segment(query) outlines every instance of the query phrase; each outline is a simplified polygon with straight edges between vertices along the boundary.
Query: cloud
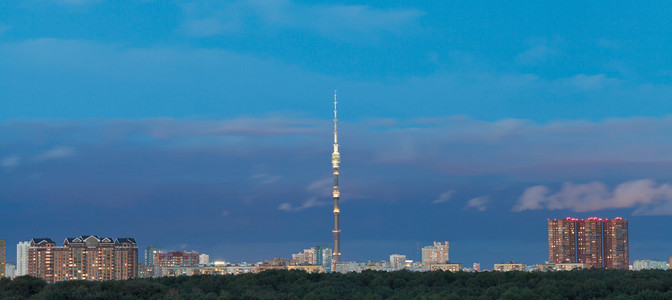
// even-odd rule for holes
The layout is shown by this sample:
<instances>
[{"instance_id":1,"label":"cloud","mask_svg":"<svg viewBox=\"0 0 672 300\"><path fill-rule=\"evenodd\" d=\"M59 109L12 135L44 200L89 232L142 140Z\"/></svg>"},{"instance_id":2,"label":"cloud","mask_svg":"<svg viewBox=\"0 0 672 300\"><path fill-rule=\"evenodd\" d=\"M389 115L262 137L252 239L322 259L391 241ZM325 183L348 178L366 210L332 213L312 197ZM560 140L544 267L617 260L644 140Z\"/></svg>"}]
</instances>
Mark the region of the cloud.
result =
<instances>
[{"instance_id":1,"label":"cloud","mask_svg":"<svg viewBox=\"0 0 672 300\"><path fill-rule=\"evenodd\" d=\"M638 207L637 214L654 214L649 205L659 205L663 207L669 207L672 200L672 185L665 183L658 184L654 181L649 179L640 179L619 184L612 191L602 182L592 182L584 184L576 184L569 182L564 183L560 191L554 194L549 194L551 190L545 186L534 186L526 189L517 204L513 207L512 211L517 212L528 210L537 210L542 209L555 210L566 209L577 212L585 212L612 209Z\"/></svg>"},{"instance_id":2,"label":"cloud","mask_svg":"<svg viewBox=\"0 0 672 300\"><path fill-rule=\"evenodd\" d=\"M519 54L516 58L516 62L520 64L527 65L534 65L539 64L544 62L550 58L559 54L559 51L551 47L544 45L538 45L523 52Z\"/></svg>"},{"instance_id":3,"label":"cloud","mask_svg":"<svg viewBox=\"0 0 672 300\"><path fill-rule=\"evenodd\" d=\"M75 149L71 147L66 147L62 146L60 147L56 147L52 149L43 152L35 156L34 160L39 162L48 160L65 158L73 156L75 153Z\"/></svg>"},{"instance_id":4,"label":"cloud","mask_svg":"<svg viewBox=\"0 0 672 300\"><path fill-rule=\"evenodd\" d=\"M610 78L603 74L590 75L582 74L578 74L572 77L560 79L556 81L560 86L564 86L580 91L592 91L604 89L604 88L617 85L623 81L614 78Z\"/></svg>"},{"instance_id":5,"label":"cloud","mask_svg":"<svg viewBox=\"0 0 672 300\"><path fill-rule=\"evenodd\" d=\"M21 157L18 155L12 155L8 156L5 156L0 163L1 166L5 168L12 168L18 166L21 162Z\"/></svg>"},{"instance_id":6,"label":"cloud","mask_svg":"<svg viewBox=\"0 0 672 300\"><path fill-rule=\"evenodd\" d=\"M305 201L302 205L295 207L291 205L292 204L286 202L281 204L278 206L278 210L286 211L287 212L296 212L313 207L318 206L325 206L331 204L328 202L322 201L318 201L316 197L314 197Z\"/></svg>"},{"instance_id":7,"label":"cloud","mask_svg":"<svg viewBox=\"0 0 672 300\"><path fill-rule=\"evenodd\" d=\"M487 210L487 205L490 201L489 197L487 196L482 196L480 197L473 198L469 200L468 199L467 205L466 203L465 209L473 208L479 211L483 211Z\"/></svg>"},{"instance_id":8,"label":"cloud","mask_svg":"<svg viewBox=\"0 0 672 300\"><path fill-rule=\"evenodd\" d=\"M405 26L409 25L424 14L416 9L392 9L388 10L378 9L363 5L310 5L288 0L274 0L268 1L244 0L243 1L221 2L204 1L194 2L184 5L184 12L187 18L181 25L179 31L185 34L195 37L203 37L237 33L253 30L261 25L284 30L298 30L317 33L332 36L355 32L363 32L367 33L385 31L396 31Z\"/></svg>"},{"instance_id":9,"label":"cloud","mask_svg":"<svg viewBox=\"0 0 672 300\"><path fill-rule=\"evenodd\" d=\"M221 212L221 215L225 217L231 215L231 212L227 210L225 210Z\"/></svg>"},{"instance_id":10,"label":"cloud","mask_svg":"<svg viewBox=\"0 0 672 300\"><path fill-rule=\"evenodd\" d=\"M433 204L437 204L447 202L451 198L455 191L454 190L450 190L440 194L438 198L432 201Z\"/></svg>"}]
</instances>

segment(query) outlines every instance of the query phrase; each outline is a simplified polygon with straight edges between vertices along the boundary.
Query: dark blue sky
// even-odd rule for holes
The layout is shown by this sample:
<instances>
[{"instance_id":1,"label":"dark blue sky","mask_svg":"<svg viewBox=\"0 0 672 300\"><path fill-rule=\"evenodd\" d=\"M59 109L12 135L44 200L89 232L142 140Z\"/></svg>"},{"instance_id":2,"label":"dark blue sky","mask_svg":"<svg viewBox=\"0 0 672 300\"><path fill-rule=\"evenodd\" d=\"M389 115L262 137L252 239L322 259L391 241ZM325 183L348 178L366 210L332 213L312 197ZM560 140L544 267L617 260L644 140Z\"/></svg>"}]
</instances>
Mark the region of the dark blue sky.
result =
<instances>
[{"instance_id":1,"label":"dark blue sky","mask_svg":"<svg viewBox=\"0 0 672 300\"><path fill-rule=\"evenodd\" d=\"M13 0L0 2L0 210L0 236L8 238L8 261L15 261L13 244L43 235L58 240L83 234L135 237L143 247L153 243L175 250L200 250L215 259L252 262L293 253L318 243L331 243L330 173L332 92L339 89L343 260L382 259L395 252L417 259L417 246L445 240L451 241L451 260L469 265L513 260L531 264L547 260L546 219L570 216L626 217L630 220L631 259L662 259L672 254L672 201L672 129L672 39L672 3L656 1L438 1L198 1Z\"/></svg>"}]
</instances>

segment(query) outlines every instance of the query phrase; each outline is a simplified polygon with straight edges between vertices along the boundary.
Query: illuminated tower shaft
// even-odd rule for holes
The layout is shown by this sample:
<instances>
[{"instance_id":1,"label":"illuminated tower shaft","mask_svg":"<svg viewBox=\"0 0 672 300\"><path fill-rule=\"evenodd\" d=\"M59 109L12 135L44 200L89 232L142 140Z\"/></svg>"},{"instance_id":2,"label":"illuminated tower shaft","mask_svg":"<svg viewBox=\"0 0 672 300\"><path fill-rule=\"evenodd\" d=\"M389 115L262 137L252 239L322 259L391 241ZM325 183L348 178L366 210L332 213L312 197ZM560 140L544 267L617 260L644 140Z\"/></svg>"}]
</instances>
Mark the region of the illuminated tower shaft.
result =
<instances>
[{"instance_id":1,"label":"illuminated tower shaft","mask_svg":"<svg viewBox=\"0 0 672 300\"><path fill-rule=\"evenodd\" d=\"M340 195L338 178L340 161L340 153L338 152L337 129L337 106L336 90L334 96L334 140L332 158L332 163L334 179L333 193L334 205L334 229L332 230L334 239L334 243L332 263L334 265L340 261L340 239L339 216L340 212L339 205L339 199Z\"/></svg>"}]
</instances>

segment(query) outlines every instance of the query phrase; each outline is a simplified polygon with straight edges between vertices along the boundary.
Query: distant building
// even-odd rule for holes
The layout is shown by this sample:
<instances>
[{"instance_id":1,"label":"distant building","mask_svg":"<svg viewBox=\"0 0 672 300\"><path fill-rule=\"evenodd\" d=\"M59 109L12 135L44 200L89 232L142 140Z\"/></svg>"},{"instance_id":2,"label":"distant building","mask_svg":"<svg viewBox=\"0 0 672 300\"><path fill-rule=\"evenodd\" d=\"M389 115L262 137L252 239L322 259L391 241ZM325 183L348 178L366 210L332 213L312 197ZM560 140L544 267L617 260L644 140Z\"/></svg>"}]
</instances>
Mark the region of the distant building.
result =
<instances>
[{"instance_id":1,"label":"distant building","mask_svg":"<svg viewBox=\"0 0 672 300\"><path fill-rule=\"evenodd\" d=\"M634 271L638 271L652 269L660 269L664 270L669 268L669 266L668 262L664 261L656 260L635 260L633 263L633 269Z\"/></svg>"},{"instance_id":2,"label":"distant building","mask_svg":"<svg viewBox=\"0 0 672 300\"><path fill-rule=\"evenodd\" d=\"M527 266L525 264L512 262L510 262L506 263L494 264L494 271L504 272L513 271L525 271Z\"/></svg>"},{"instance_id":3,"label":"distant building","mask_svg":"<svg viewBox=\"0 0 672 300\"><path fill-rule=\"evenodd\" d=\"M604 239L604 267L607 269L628 269L629 265L629 246L628 221L621 218L615 218L611 220L606 220L603 222L604 230L603 241Z\"/></svg>"},{"instance_id":4,"label":"distant building","mask_svg":"<svg viewBox=\"0 0 672 300\"><path fill-rule=\"evenodd\" d=\"M584 269L588 267L584 264L580 263L563 263L559 264L547 263L548 264L543 264L535 265L530 268L530 271L569 271L577 269Z\"/></svg>"},{"instance_id":5,"label":"distant building","mask_svg":"<svg viewBox=\"0 0 672 300\"><path fill-rule=\"evenodd\" d=\"M332 249L332 248L326 245L319 245L314 247L313 247L315 255L315 263L313 264L324 266L327 273L331 272L332 256L333 256Z\"/></svg>"},{"instance_id":6,"label":"distant building","mask_svg":"<svg viewBox=\"0 0 672 300\"><path fill-rule=\"evenodd\" d=\"M209 264L209 255L207 254L200 254L199 257L199 264L205 265Z\"/></svg>"},{"instance_id":7,"label":"distant building","mask_svg":"<svg viewBox=\"0 0 672 300\"><path fill-rule=\"evenodd\" d=\"M628 221L619 217L611 220L592 217L587 219L568 218L560 220L548 220L549 263L553 264L574 263L582 263L590 268L629 269L629 250Z\"/></svg>"},{"instance_id":8,"label":"distant building","mask_svg":"<svg viewBox=\"0 0 672 300\"><path fill-rule=\"evenodd\" d=\"M670 256L669 259L669 266L668 264L670 270L671 268L672 270L672 256Z\"/></svg>"},{"instance_id":9,"label":"distant building","mask_svg":"<svg viewBox=\"0 0 672 300\"><path fill-rule=\"evenodd\" d=\"M463 269L463 265L462 264L452 263L438 263L436 264L429 264L428 269L430 271L441 271L458 272L462 270Z\"/></svg>"},{"instance_id":10,"label":"distant building","mask_svg":"<svg viewBox=\"0 0 672 300\"><path fill-rule=\"evenodd\" d=\"M63 246L56 246L55 242L48 238L35 238L30 241L30 246L28 250L28 275L44 279L47 283L51 283L70 280L90 280L94 281L115 280L123 280L138 277L138 251L137 244L133 238L102 238L92 235L86 235L73 238L66 238Z\"/></svg>"},{"instance_id":11,"label":"distant building","mask_svg":"<svg viewBox=\"0 0 672 300\"><path fill-rule=\"evenodd\" d=\"M0 278L5 277L5 273L6 255L6 240L4 239L0 239Z\"/></svg>"},{"instance_id":12,"label":"distant building","mask_svg":"<svg viewBox=\"0 0 672 300\"><path fill-rule=\"evenodd\" d=\"M602 227L603 223L602 219L593 217L587 219L577 220L577 254L578 262L585 263L588 267L603 268L603 241L602 237L603 231Z\"/></svg>"},{"instance_id":13,"label":"distant building","mask_svg":"<svg viewBox=\"0 0 672 300\"><path fill-rule=\"evenodd\" d=\"M406 260L406 255L395 254L391 254L393 255L390 255L390 262L392 266L396 269L402 269Z\"/></svg>"},{"instance_id":14,"label":"distant building","mask_svg":"<svg viewBox=\"0 0 672 300\"><path fill-rule=\"evenodd\" d=\"M16 267L14 264L10 263L6 263L5 266L5 275L7 278L14 279L16 276Z\"/></svg>"},{"instance_id":15,"label":"distant building","mask_svg":"<svg viewBox=\"0 0 672 300\"><path fill-rule=\"evenodd\" d=\"M151 245L145 248L144 259L145 265L149 266L153 266L154 264L154 255L160 253L164 253L162 249L162 247L155 245Z\"/></svg>"},{"instance_id":16,"label":"distant building","mask_svg":"<svg viewBox=\"0 0 672 300\"><path fill-rule=\"evenodd\" d=\"M30 241L25 241L17 243L17 255L16 276L21 276L28 275L28 250L30 246Z\"/></svg>"},{"instance_id":17,"label":"distant building","mask_svg":"<svg viewBox=\"0 0 672 300\"><path fill-rule=\"evenodd\" d=\"M153 258L154 277L158 277L171 276L172 269L177 269L187 267L196 267L199 263L199 253L194 251L195 252L187 252L171 251L173 252L161 253L154 253Z\"/></svg>"},{"instance_id":18,"label":"distant building","mask_svg":"<svg viewBox=\"0 0 672 300\"><path fill-rule=\"evenodd\" d=\"M567 219L553 220L548 220L548 236L549 258L549 263L574 263L577 261L576 256L576 219L572 218L565 218Z\"/></svg>"},{"instance_id":19,"label":"distant building","mask_svg":"<svg viewBox=\"0 0 672 300\"><path fill-rule=\"evenodd\" d=\"M155 253L153 261L155 266L158 267L178 266L182 267L195 266L199 263L199 253L194 251L195 252L187 252L171 251L173 252L161 253Z\"/></svg>"},{"instance_id":20,"label":"distant building","mask_svg":"<svg viewBox=\"0 0 672 300\"><path fill-rule=\"evenodd\" d=\"M445 243L434 242L433 246L427 246L422 248L422 264L443 264L449 262L449 245L448 241L443 242Z\"/></svg>"},{"instance_id":21,"label":"distant building","mask_svg":"<svg viewBox=\"0 0 672 300\"><path fill-rule=\"evenodd\" d=\"M473 270L477 272L480 272L481 270L481 268L480 263L473 263Z\"/></svg>"},{"instance_id":22,"label":"distant building","mask_svg":"<svg viewBox=\"0 0 672 300\"><path fill-rule=\"evenodd\" d=\"M289 265L291 266L287 266L287 270L299 270L304 271L308 273L324 273L325 271L325 267L320 265Z\"/></svg>"}]
</instances>

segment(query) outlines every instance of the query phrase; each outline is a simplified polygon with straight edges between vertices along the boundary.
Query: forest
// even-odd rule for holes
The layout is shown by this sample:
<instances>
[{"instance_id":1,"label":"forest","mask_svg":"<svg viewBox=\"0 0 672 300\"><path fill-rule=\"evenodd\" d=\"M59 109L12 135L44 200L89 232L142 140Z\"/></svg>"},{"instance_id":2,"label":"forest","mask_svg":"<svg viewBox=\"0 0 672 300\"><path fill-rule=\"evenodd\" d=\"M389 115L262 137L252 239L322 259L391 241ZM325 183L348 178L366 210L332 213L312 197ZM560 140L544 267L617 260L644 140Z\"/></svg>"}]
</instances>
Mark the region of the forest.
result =
<instances>
[{"instance_id":1,"label":"forest","mask_svg":"<svg viewBox=\"0 0 672 300\"><path fill-rule=\"evenodd\" d=\"M455 273L439 271L429 272L412 272L408 271L386 272L366 271L362 273L336 274L310 274L300 271L283 271L273 270L255 274L233 275L210 275L154 278L99 282L83 281L70 281L47 285L43 280L28 276L19 277L12 280L4 278L0 280L0 299L243 299L605 299L672 299L672 271L654 270L641 271L601 270L589 270L554 272L459 272Z\"/></svg>"}]
</instances>

